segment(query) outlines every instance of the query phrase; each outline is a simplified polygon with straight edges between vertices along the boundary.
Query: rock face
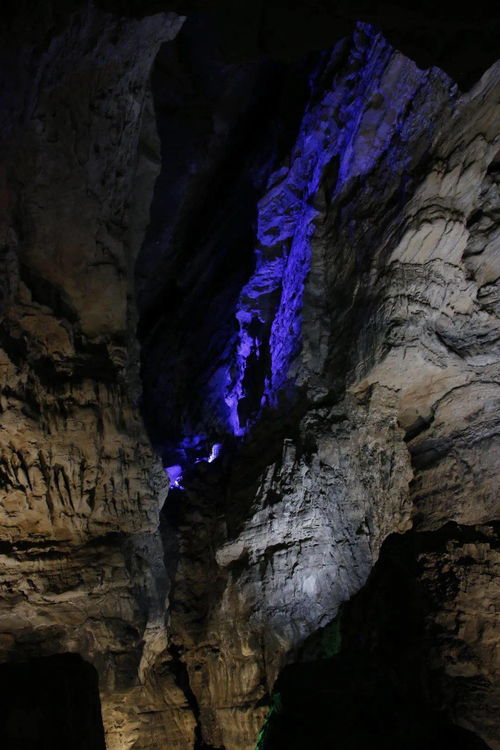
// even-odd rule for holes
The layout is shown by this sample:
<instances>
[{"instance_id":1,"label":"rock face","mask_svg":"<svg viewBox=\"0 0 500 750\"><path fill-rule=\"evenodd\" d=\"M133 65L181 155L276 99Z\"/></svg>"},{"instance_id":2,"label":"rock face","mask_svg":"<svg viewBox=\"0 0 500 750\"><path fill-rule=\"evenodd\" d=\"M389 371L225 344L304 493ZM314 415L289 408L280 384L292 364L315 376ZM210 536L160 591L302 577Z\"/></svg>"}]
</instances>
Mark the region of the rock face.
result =
<instances>
[{"instance_id":1,"label":"rock face","mask_svg":"<svg viewBox=\"0 0 500 750\"><path fill-rule=\"evenodd\" d=\"M3 663L72 652L97 667L107 750L156 748L249 750L254 747L277 689L285 698L279 725L269 721L259 746L273 748L308 741L292 728L294 699L300 705L302 676L322 674L334 693L321 696L317 743L326 742L345 670L365 679L360 663L364 657L382 677L366 695L352 679L352 700L373 700L390 669L404 722L393 729L396 741L419 725L424 746L434 734L463 748L498 747L498 538L499 228L499 66L495 66L464 96L441 69L421 70L365 23L335 47L290 65L262 60L227 66L202 18L159 14L134 21L90 6L74 11L50 42L6 52L1 209L2 297L1 545L0 654ZM402 665L420 664L409 691L402 689L406 671L389 658L392 634L416 617L410 644L397 641ZM341 653L325 655L307 647L335 624L343 631ZM139 413L136 326L141 349L143 427ZM408 563L401 577L391 574L393 551ZM165 503L168 481L145 431L176 485ZM353 746L370 747L376 730ZM344 746L355 741L347 724Z\"/></svg>"},{"instance_id":2,"label":"rock face","mask_svg":"<svg viewBox=\"0 0 500 750\"><path fill-rule=\"evenodd\" d=\"M484 287L497 282L494 254L498 112L496 103L497 69L492 69L469 95L463 96L439 70L421 71L368 27L360 26L354 38L315 61L306 110L287 158L269 165L257 207L255 267L231 310L219 295L197 333L203 348L209 329L229 331L226 345L212 345L210 368L193 359L183 336L162 350L159 340L181 330L188 313L180 302L178 326L171 326L171 314L160 316L143 344L143 370L150 410L158 414L161 399L170 404L171 428L177 424L178 446L163 445L166 462L185 464L184 494L166 504L164 538L178 530L177 564L169 607L171 639L180 651L199 705L204 740L216 747L252 747L270 691L283 665L295 658L306 638L332 620L345 602L365 583L388 534L439 528L450 521L473 525L495 520L499 510L491 478L498 476L496 388L498 320L493 306L483 307ZM495 735L471 700L467 711L453 710L453 718L495 746ZM208 254L203 239L188 258L193 267ZM488 715L495 715L495 679L488 678ZM189 374L178 392L168 374L184 369ZM216 462L204 463L212 443L224 445ZM478 664L484 662L478 640L468 645ZM485 606L496 612L499 603L493 591ZM459 682L469 674L465 665L453 674ZM211 274L221 261L214 253ZM153 369L156 388L147 387ZM196 335L197 317L189 321ZM233 329L225 322L233 314Z\"/></svg>"},{"instance_id":3,"label":"rock face","mask_svg":"<svg viewBox=\"0 0 500 750\"><path fill-rule=\"evenodd\" d=\"M301 748L307 743L314 747L334 746L360 748L409 747L485 749L489 746L468 729L450 722L450 714L456 720L464 710L466 715L476 714L476 727L494 743L495 734L488 725L496 699L494 687L485 672L480 674L477 649L468 646L474 639L451 624L459 612L471 625L478 595L492 597L491 583L481 582L477 588L472 583L480 568L468 553L480 549L482 555L495 556L496 535L492 527L463 527L450 523L437 532L409 532L388 538L364 588L342 607L341 616L307 641L298 662L284 668L275 686L274 708L263 730L260 746L275 748ZM470 593L469 604L458 604L459 591L467 587ZM481 716L479 695L490 708ZM483 573L492 569L481 566Z\"/></svg>"},{"instance_id":4,"label":"rock face","mask_svg":"<svg viewBox=\"0 0 500 750\"><path fill-rule=\"evenodd\" d=\"M163 13L138 22L111 16L90 6L72 15L65 30L43 47L8 46L2 71L4 90L16 87L2 112L1 296L2 300L1 359L2 400L1 427L1 660L15 660L74 651L98 668L108 748L131 746L141 726L137 674L157 647L158 634L162 635L166 588L161 545L157 537L158 515L169 485L146 439L136 404L137 380L133 339L134 311L130 303L134 255L133 235L143 235L157 164L145 160L148 139L149 71L159 46L178 32L183 19ZM131 202L139 184L145 193L132 206Z\"/></svg>"}]
</instances>

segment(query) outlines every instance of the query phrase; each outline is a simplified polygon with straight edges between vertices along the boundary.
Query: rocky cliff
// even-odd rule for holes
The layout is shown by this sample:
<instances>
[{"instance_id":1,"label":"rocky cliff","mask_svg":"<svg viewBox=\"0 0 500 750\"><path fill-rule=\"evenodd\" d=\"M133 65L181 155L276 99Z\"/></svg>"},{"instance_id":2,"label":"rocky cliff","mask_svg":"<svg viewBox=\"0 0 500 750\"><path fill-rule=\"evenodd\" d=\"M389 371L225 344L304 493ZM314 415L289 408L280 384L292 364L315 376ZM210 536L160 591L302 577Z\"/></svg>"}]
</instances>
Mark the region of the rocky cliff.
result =
<instances>
[{"instance_id":1,"label":"rocky cliff","mask_svg":"<svg viewBox=\"0 0 500 750\"><path fill-rule=\"evenodd\" d=\"M90 6L72 15L63 31L45 44L4 48L2 74L6 100L2 110L2 320L1 343L2 412L1 416L2 600L0 621L2 661L75 651L98 668L108 747L122 747L121 729L131 745L141 722L134 704L140 701L138 671L163 634L166 587L161 548L156 535L159 513L169 484L147 441L135 402L138 382L134 338L135 314L131 300L136 235L143 234L158 166L147 158L150 67L161 44L176 35L183 19L163 13L141 21L118 19ZM128 718L127 700L132 701L134 718Z\"/></svg>"},{"instance_id":2,"label":"rocky cliff","mask_svg":"<svg viewBox=\"0 0 500 750\"><path fill-rule=\"evenodd\" d=\"M287 61L263 58L227 62L207 16L162 12L135 18L129 9L76 3L46 28L5 41L2 67L1 322L1 539L0 658L12 664L71 652L96 667L107 750L163 748L177 750L319 747L500 748L498 478L500 137L500 68L494 64L466 94L439 67L420 68L371 25L359 23L331 47Z\"/></svg>"}]
</instances>

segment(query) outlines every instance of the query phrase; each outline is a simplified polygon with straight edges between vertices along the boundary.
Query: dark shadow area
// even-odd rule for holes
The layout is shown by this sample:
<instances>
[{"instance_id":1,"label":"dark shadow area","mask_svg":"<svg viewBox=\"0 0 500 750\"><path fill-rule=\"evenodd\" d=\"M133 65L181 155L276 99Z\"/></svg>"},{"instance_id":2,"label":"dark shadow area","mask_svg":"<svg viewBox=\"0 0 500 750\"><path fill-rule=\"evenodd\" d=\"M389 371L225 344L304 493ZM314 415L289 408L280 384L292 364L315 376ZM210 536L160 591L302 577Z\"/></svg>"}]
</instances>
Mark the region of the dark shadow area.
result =
<instances>
[{"instance_id":1,"label":"dark shadow area","mask_svg":"<svg viewBox=\"0 0 500 750\"><path fill-rule=\"evenodd\" d=\"M0 664L0 747L4 750L106 750L98 687L98 676L94 667L75 654L63 654L19 663Z\"/></svg>"},{"instance_id":2,"label":"dark shadow area","mask_svg":"<svg viewBox=\"0 0 500 750\"><path fill-rule=\"evenodd\" d=\"M254 59L264 56L280 60L297 59L306 53L330 46L351 33L355 21L363 21L381 28L387 39L423 68L433 65L441 67L465 89L469 88L498 57L499 30L500 6L491 0L477 0L472 4L459 4L446 1L438 4L429 0L405 0L396 4L374 0L357 0L349 3L344 0L296 0L286 3L281 0L257 0L247 3L230 0L98 0L97 6L114 14L141 17L164 11L174 11L181 14L205 13L215 25L226 63ZM70 13L82 7L84 0L3 0L2 15L9 33L5 37L7 45L15 44L20 35L39 43L46 43L62 29ZM31 14L32 22L26 25L26 12Z\"/></svg>"},{"instance_id":3,"label":"dark shadow area","mask_svg":"<svg viewBox=\"0 0 500 750\"><path fill-rule=\"evenodd\" d=\"M364 589L343 607L339 619L309 639L298 662L285 668L278 679L269 716L258 745L259 750L303 750L306 746L319 750L428 750L487 750L487 745L474 734L452 723L453 697L445 687L437 663L430 658L436 636L426 616L436 605L420 577L420 555L445 549L450 535L457 538L461 531L454 523L436 533L393 535L386 540L379 559Z\"/></svg>"},{"instance_id":4,"label":"dark shadow area","mask_svg":"<svg viewBox=\"0 0 500 750\"><path fill-rule=\"evenodd\" d=\"M254 269L257 204L269 175L294 143L308 94L308 76L313 62L309 59L291 66L262 60L227 66L221 56L212 26L205 17L195 15L187 20L177 38L161 47L152 72L152 87L157 127L161 145L161 172L156 182L148 230L137 261L135 276L139 315L138 334L141 345L141 370L143 386L143 416L153 445L166 464L178 462L175 453L181 438L203 433L214 438L227 431L228 414L224 399L230 348L237 332L236 307L239 294Z\"/></svg>"}]
</instances>

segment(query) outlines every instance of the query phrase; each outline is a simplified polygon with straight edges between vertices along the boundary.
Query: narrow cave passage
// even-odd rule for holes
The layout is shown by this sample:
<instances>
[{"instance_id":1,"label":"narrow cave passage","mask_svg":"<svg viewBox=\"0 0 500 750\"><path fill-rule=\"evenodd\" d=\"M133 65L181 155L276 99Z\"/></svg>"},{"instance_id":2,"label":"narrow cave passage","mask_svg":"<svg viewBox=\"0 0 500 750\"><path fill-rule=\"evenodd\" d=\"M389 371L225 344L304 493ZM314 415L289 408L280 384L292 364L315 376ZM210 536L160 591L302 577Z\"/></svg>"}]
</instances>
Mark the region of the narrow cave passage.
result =
<instances>
[{"instance_id":1,"label":"narrow cave passage","mask_svg":"<svg viewBox=\"0 0 500 750\"><path fill-rule=\"evenodd\" d=\"M433 3L406 9L372 1L353 5L304 0L260 3L247 15L242 3L218 0L213 20L205 9L213 0L44 0L17 3L11 19L1 26L0 111L0 750L107 748L111 750L255 750L448 750L500 750L500 567L498 481L500 474L500 312L498 123L500 119L500 64L485 70L498 54L493 18L474 21L481 5L433 18ZM233 37L235 57L225 51L224 36ZM218 15L229 33L218 32Z\"/></svg>"},{"instance_id":2,"label":"narrow cave passage","mask_svg":"<svg viewBox=\"0 0 500 750\"><path fill-rule=\"evenodd\" d=\"M75 654L63 654L49 657L33 659L26 662L0 665L0 747L4 750L106 750L98 688L98 676L94 667Z\"/></svg>"}]
</instances>

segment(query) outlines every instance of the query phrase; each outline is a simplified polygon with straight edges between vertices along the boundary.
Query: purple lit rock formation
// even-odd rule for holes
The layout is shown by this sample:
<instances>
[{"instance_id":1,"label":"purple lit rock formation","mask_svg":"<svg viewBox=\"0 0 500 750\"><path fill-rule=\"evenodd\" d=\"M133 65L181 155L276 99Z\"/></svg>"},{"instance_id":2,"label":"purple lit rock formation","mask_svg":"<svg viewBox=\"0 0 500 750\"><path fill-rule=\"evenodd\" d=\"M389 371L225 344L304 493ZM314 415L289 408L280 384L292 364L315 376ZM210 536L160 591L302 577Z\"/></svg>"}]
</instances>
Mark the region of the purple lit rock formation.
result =
<instances>
[{"instance_id":1,"label":"purple lit rock formation","mask_svg":"<svg viewBox=\"0 0 500 750\"><path fill-rule=\"evenodd\" d=\"M134 18L127 4L65 8L38 42L25 30L4 46L1 172L2 330L0 610L0 661L9 664L67 653L77 654L97 670L107 750L253 750L277 689L283 697L280 719L260 735L262 749L305 746L310 720L321 742L332 744L332 722L338 748L378 746L381 730L396 748L402 731L411 747L429 747L500 748L499 607L499 366L500 68L494 64L466 94L438 67L420 68L365 22L325 49L285 62L262 57L228 62L221 53L211 24L204 15L163 13ZM370 736L344 734L340 695L348 705L376 704L384 729L369 726ZM322 693L295 728L293 702L303 706L323 678L338 698L328 703ZM317 642L340 628L342 644L319 656Z\"/></svg>"},{"instance_id":2,"label":"purple lit rock formation","mask_svg":"<svg viewBox=\"0 0 500 750\"><path fill-rule=\"evenodd\" d=\"M191 687L197 697L205 741L215 746L250 747L263 715L260 709L284 664L295 658L306 638L332 620L339 609L365 582L388 535L430 528L436 504L442 512L436 528L450 521L471 524L497 519L498 506L490 478L498 475L493 401L497 372L496 313L481 306L479 288L468 268L466 245L485 193L495 195L498 113L495 103L496 68L464 98L440 70L421 71L368 27L359 26L353 39L320 56L309 75L309 90L294 144L282 163L269 164L256 207L254 269L234 304L235 331L211 362L212 379L196 380L212 409L199 410L194 396L196 430L234 433L244 440L223 449L222 464L187 477L177 511L180 556L170 608L172 636L187 666ZM457 704L485 679L493 707L499 691L478 645L468 644L471 654L457 671L453 699ZM484 726L482 709L471 698L466 709L451 715L495 746L495 732ZM163 355L167 372L182 366L182 348ZM475 481L456 468L461 461L480 467ZM464 438L468 419L463 397L471 406L472 437ZM486 347L477 359L465 353L469 339L475 348ZM495 253L491 244L478 241L479 253ZM490 213L483 223L491 237L494 223ZM492 283L499 277L476 260ZM221 402L229 406L229 417L220 420ZM480 326L480 337L468 334L470 324ZM147 382L149 343L146 339L144 364ZM461 508L467 496L474 499L463 516ZM189 424L192 416L185 411L180 423ZM189 411L189 401L178 400L180 408ZM447 653L441 653L440 669L445 669ZM449 401L446 418L437 416ZM173 532L168 521L163 536Z\"/></svg>"}]
</instances>

